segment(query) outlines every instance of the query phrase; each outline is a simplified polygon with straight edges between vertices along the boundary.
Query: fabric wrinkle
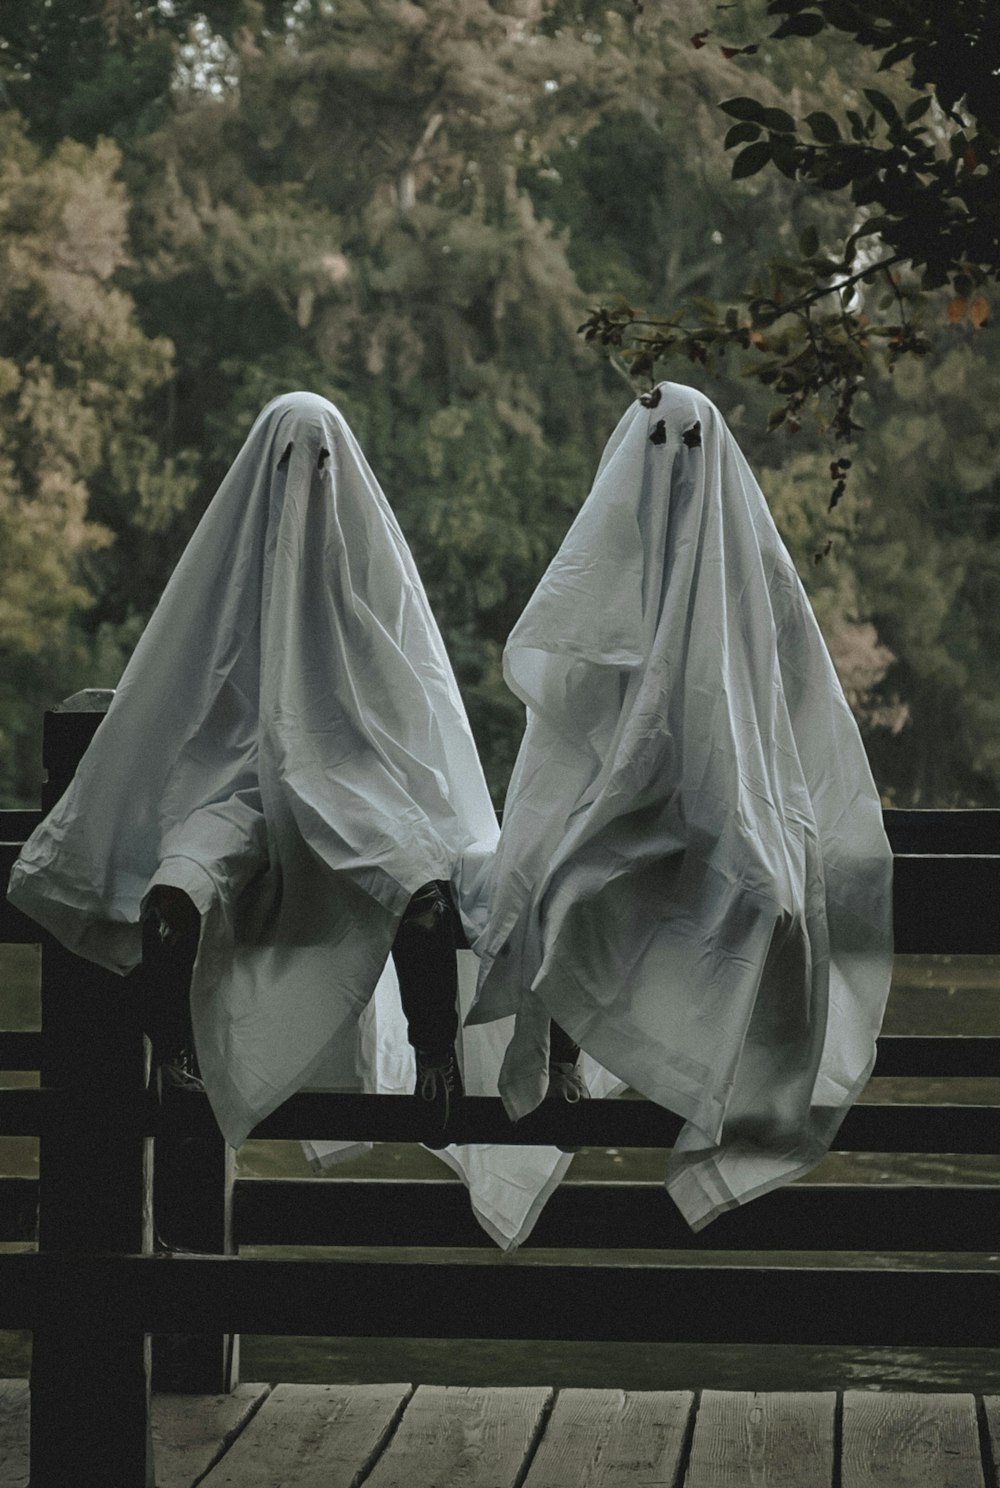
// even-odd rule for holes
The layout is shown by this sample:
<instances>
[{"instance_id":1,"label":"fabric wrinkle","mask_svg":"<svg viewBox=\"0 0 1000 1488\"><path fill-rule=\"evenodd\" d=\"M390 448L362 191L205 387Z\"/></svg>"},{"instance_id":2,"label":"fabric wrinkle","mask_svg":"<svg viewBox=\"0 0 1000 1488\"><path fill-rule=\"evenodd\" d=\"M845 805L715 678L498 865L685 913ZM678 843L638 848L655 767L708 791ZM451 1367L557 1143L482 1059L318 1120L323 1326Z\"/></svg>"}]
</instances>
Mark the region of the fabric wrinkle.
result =
<instances>
[{"instance_id":1,"label":"fabric wrinkle","mask_svg":"<svg viewBox=\"0 0 1000 1488\"><path fill-rule=\"evenodd\" d=\"M334 404L302 391L274 399L260 414L174 570L71 786L30 839L12 873L10 897L70 948L124 975L140 960L139 905L158 882L188 891L203 917L190 997L199 1064L213 1112L228 1143L237 1148L259 1122L299 1088L406 1093L414 1070L389 950L410 895L431 880L451 880L465 924L482 926L485 864L497 841L496 820L452 668L403 533L354 437ZM479 1148L453 1149L442 1157L466 1182L474 1211L498 1244L515 1245L528 1231L566 1158L558 1149L505 1147L485 1158ZM470 1092L495 1094L509 1027L496 1023L460 1034ZM334 1140L305 1144L319 1168L365 1148ZM475 959L463 951L464 1015L475 987Z\"/></svg>"},{"instance_id":2,"label":"fabric wrinkle","mask_svg":"<svg viewBox=\"0 0 1000 1488\"><path fill-rule=\"evenodd\" d=\"M667 1167L667 1187L693 1229L808 1170L821 1156L871 1069L891 967L891 859L867 759L810 607L748 465L714 406L700 392L661 383L651 409L633 404L610 439L588 498L507 642L503 673L529 715L507 797L481 950L479 985L470 1023L515 1013L515 1031L501 1074L501 1092L511 1112L524 1115L540 1099L538 1042L551 1017L605 1073L676 1112L685 1122ZM611 552L640 603L627 612L605 552ZM628 683L610 688L606 676L628 654ZM585 726L573 699L587 699ZM682 437L699 425L700 443Z\"/></svg>"}]
</instances>

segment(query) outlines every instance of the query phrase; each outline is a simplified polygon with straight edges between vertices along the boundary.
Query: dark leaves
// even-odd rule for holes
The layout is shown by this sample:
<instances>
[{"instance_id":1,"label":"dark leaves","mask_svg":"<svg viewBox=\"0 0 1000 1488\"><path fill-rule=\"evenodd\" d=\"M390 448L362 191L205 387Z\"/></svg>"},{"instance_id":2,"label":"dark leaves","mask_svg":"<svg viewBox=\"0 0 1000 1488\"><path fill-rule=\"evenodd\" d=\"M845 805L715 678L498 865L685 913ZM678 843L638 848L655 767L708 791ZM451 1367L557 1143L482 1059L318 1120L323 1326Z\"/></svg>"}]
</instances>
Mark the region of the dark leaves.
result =
<instances>
[{"instance_id":1,"label":"dark leaves","mask_svg":"<svg viewBox=\"0 0 1000 1488\"><path fill-rule=\"evenodd\" d=\"M772 108L766 108L763 112L763 117L762 121L766 128L776 133L795 133L795 121L792 116L782 109Z\"/></svg>"},{"instance_id":2,"label":"dark leaves","mask_svg":"<svg viewBox=\"0 0 1000 1488\"><path fill-rule=\"evenodd\" d=\"M739 120L752 122L764 125L764 116L766 111L763 105L753 98L740 96L721 102L719 106L722 111Z\"/></svg>"},{"instance_id":3,"label":"dark leaves","mask_svg":"<svg viewBox=\"0 0 1000 1488\"><path fill-rule=\"evenodd\" d=\"M744 179L755 175L768 164L772 156L772 147L769 141L760 142L750 145L737 156L733 163L731 174L733 179Z\"/></svg>"},{"instance_id":4,"label":"dark leaves","mask_svg":"<svg viewBox=\"0 0 1000 1488\"><path fill-rule=\"evenodd\" d=\"M905 114L905 121L907 124L914 123L925 115L930 108L932 103L932 99L929 95L918 99L907 108Z\"/></svg>"},{"instance_id":5,"label":"dark leaves","mask_svg":"<svg viewBox=\"0 0 1000 1488\"><path fill-rule=\"evenodd\" d=\"M655 445L665 445L667 436L666 433L665 421L661 418L657 423L649 437L651 443Z\"/></svg>"},{"instance_id":6,"label":"dark leaves","mask_svg":"<svg viewBox=\"0 0 1000 1488\"><path fill-rule=\"evenodd\" d=\"M806 12L801 14L791 16L778 27L771 35L772 39L781 39L791 36L813 36L819 33L824 27L824 18L820 14L813 12Z\"/></svg>"},{"instance_id":7,"label":"dark leaves","mask_svg":"<svg viewBox=\"0 0 1000 1488\"><path fill-rule=\"evenodd\" d=\"M814 111L806 116L805 122L809 127L815 139L823 144L834 144L840 142L840 130L835 120L830 114L820 111Z\"/></svg>"},{"instance_id":8,"label":"dark leaves","mask_svg":"<svg viewBox=\"0 0 1000 1488\"><path fill-rule=\"evenodd\" d=\"M900 123L900 116L893 102L884 94L876 90L867 88L862 91L870 103L890 126Z\"/></svg>"},{"instance_id":9,"label":"dark leaves","mask_svg":"<svg viewBox=\"0 0 1000 1488\"><path fill-rule=\"evenodd\" d=\"M739 144L755 141L759 138L762 131L762 125L749 121L743 121L732 125L725 135L723 146L727 150Z\"/></svg>"}]
</instances>

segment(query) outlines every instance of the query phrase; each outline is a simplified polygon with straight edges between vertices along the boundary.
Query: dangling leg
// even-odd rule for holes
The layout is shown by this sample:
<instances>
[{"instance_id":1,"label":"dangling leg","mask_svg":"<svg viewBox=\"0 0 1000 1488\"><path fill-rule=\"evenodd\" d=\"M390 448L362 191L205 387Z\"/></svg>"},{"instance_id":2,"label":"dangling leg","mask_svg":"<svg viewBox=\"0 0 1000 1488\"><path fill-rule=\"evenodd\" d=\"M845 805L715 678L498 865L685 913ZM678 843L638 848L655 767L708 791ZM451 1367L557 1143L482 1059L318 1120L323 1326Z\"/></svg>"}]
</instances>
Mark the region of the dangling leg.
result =
<instances>
[{"instance_id":1,"label":"dangling leg","mask_svg":"<svg viewBox=\"0 0 1000 1488\"><path fill-rule=\"evenodd\" d=\"M195 905L184 891L159 884L152 890L142 917L142 967L144 984L141 1016L144 1030L151 1041L153 1066L168 1072L168 1078L184 1085L199 1080L190 1011L190 984L200 935L200 916Z\"/></svg>"},{"instance_id":2,"label":"dangling leg","mask_svg":"<svg viewBox=\"0 0 1000 1488\"><path fill-rule=\"evenodd\" d=\"M439 1114L442 1131L447 1125L464 1091L455 1049L458 1026L458 985L455 930L446 884L431 881L415 893L405 911L392 948L403 1010L408 1026L408 1038L415 1051L417 1071L415 1095L432 1104Z\"/></svg>"},{"instance_id":3,"label":"dangling leg","mask_svg":"<svg viewBox=\"0 0 1000 1488\"><path fill-rule=\"evenodd\" d=\"M549 1068L549 1083L546 1098L551 1099L561 1098L572 1104L589 1097L590 1093L578 1068L580 1047L554 1020L550 1027Z\"/></svg>"}]
</instances>

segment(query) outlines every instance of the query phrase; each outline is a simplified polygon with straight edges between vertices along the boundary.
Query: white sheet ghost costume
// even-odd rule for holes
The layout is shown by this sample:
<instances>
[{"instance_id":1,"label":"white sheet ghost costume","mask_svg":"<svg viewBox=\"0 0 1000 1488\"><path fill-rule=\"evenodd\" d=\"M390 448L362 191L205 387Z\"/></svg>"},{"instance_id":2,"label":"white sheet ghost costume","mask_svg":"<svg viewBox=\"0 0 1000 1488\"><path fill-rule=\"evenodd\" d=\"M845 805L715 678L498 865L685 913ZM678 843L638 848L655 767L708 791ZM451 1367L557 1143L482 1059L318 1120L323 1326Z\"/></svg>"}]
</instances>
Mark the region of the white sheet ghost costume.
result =
<instances>
[{"instance_id":1,"label":"white sheet ghost costume","mask_svg":"<svg viewBox=\"0 0 1000 1488\"><path fill-rule=\"evenodd\" d=\"M617 1078L686 1120L667 1168L667 1188L692 1228L807 1171L821 1158L872 1069L891 970L891 857L865 752L805 594L752 473L715 406L692 389L667 383L626 413L606 446L591 493L508 641L504 676L528 710L527 727L508 792L492 880L489 924L478 942L481 987L469 1023L517 1017L499 1084L505 1105L515 1119L535 1107L544 1094L550 1017Z\"/></svg>"},{"instance_id":2,"label":"white sheet ghost costume","mask_svg":"<svg viewBox=\"0 0 1000 1488\"><path fill-rule=\"evenodd\" d=\"M121 679L111 706L66 793L25 845L11 877L10 899L75 952L123 974L141 957L140 909L154 884L175 885L192 898L203 919L190 996L200 1070L221 1132L237 1148L255 1124L300 1088L411 1091L413 1066L389 951L401 914L415 890L432 880L452 880L470 937L477 933L477 879L497 837L496 820L452 670L405 540L378 483L340 413L321 397L295 392L265 408L193 535ZM465 1178L480 1223L505 1248L522 1240L570 1159L555 1148L450 1147L438 1154ZM466 1085L471 1094L493 1094L509 1028L460 1035ZM356 1150L341 1142L316 1142L306 1152L320 1165ZM475 958L462 952L465 1012L475 988Z\"/></svg>"}]
</instances>

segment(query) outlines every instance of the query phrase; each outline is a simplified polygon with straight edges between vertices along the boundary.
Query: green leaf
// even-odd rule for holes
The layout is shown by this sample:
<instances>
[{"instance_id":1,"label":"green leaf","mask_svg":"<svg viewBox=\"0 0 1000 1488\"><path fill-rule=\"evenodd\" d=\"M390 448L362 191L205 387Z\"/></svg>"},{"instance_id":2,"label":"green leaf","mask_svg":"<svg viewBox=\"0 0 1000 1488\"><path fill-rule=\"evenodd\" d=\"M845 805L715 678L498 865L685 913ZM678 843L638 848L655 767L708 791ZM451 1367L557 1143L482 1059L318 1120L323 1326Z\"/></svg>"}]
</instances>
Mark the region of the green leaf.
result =
<instances>
[{"instance_id":1,"label":"green leaf","mask_svg":"<svg viewBox=\"0 0 1000 1488\"><path fill-rule=\"evenodd\" d=\"M763 124L765 111L764 107L756 99L740 96L720 102L719 106L722 111L737 119Z\"/></svg>"},{"instance_id":2,"label":"green leaf","mask_svg":"<svg viewBox=\"0 0 1000 1488\"><path fill-rule=\"evenodd\" d=\"M927 266L921 279L921 287L926 290L936 289L947 283L948 277L947 267L944 263L936 262Z\"/></svg>"},{"instance_id":3,"label":"green leaf","mask_svg":"<svg viewBox=\"0 0 1000 1488\"><path fill-rule=\"evenodd\" d=\"M860 141L865 137L866 132L864 122L860 114L853 110L847 110L847 118L851 126L852 135L854 139Z\"/></svg>"},{"instance_id":4,"label":"green leaf","mask_svg":"<svg viewBox=\"0 0 1000 1488\"><path fill-rule=\"evenodd\" d=\"M888 124L892 125L900 121L900 117L895 105L886 95L875 89L863 89L864 95L872 106L883 118Z\"/></svg>"},{"instance_id":5,"label":"green leaf","mask_svg":"<svg viewBox=\"0 0 1000 1488\"><path fill-rule=\"evenodd\" d=\"M772 159L776 167L788 178L792 180L796 179L799 160L794 144L785 135L777 134L770 137Z\"/></svg>"},{"instance_id":6,"label":"green leaf","mask_svg":"<svg viewBox=\"0 0 1000 1488\"><path fill-rule=\"evenodd\" d=\"M726 133L723 144L725 149L729 149L739 144L757 140L761 133L761 124L745 121L733 125Z\"/></svg>"},{"instance_id":7,"label":"green leaf","mask_svg":"<svg viewBox=\"0 0 1000 1488\"><path fill-rule=\"evenodd\" d=\"M823 16L815 12L805 12L799 15L791 16L778 27L771 35L771 39L782 39L792 36L813 36L819 33L824 27L825 22Z\"/></svg>"},{"instance_id":8,"label":"green leaf","mask_svg":"<svg viewBox=\"0 0 1000 1488\"><path fill-rule=\"evenodd\" d=\"M903 59L911 55L915 49L917 43L911 40L899 43L888 49L884 55L879 65L879 71L887 70Z\"/></svg>"},{"instance_id":9,"label":"green leaf","mask_svg":"<svg viewBox=\"0 0 1000 1488\"><path fill-rule=\"evenodd\" d=\"M835 120L830 114L820 111L815 111L806 116L805 122L809 127L813 135L820 143L831 144L839 142L841 137L839 128Z\"/></svg>"},{"instance_id":10,"label":"green leaf","mask_svg":"<svg viewBox=\"0 0 1000 1488\"><path fill-rule=\"evenodd\" d=\"M918 99L908 107L904 115L906 123L912 123L920 119L927 113L931 106L933 98L929 95Z\"/></svg>"},{"instance_id":11,"label":"green leaf","mask_svg":"<svg viewBox=\"0 0 1000 1488\"><path fill-rule=\"evenodd\" d=\"M742 179L755 175L770 162L772 154L772 148L770 142L764 141L749 146L740 153L734 160L731 173L732 179Z\"/></svg>"},{"instance_id":12,"label":"green leaf","mask_svg":"<svg viewBox=\"0 0 1000 1488\"><path fill-rule=\"evenodd\" d=\"M811 258L818 252L819 244L819 234L815 226L810 225L801 234L799 240L799 249L803 258Z\"/></svg>"},{"instance_id":13,"label":"green leaf","mask_svg":"<svg viewBox=\"0 0 1000 1488\"><path fill-rule=\"evenodd\" d=\"M784 110L773 108L766 108L763 113L763 122L769 130L779 133L795 133L796 126L794 118Z\"/></svg>"}]
</instances>

